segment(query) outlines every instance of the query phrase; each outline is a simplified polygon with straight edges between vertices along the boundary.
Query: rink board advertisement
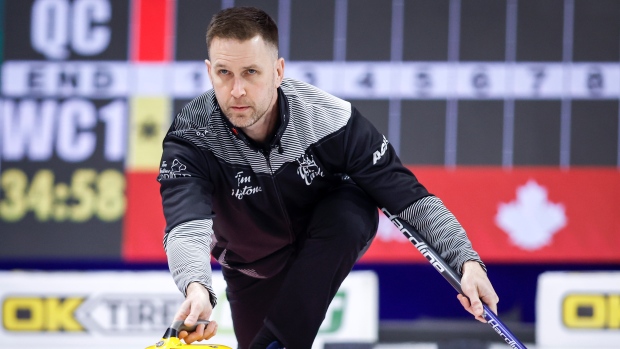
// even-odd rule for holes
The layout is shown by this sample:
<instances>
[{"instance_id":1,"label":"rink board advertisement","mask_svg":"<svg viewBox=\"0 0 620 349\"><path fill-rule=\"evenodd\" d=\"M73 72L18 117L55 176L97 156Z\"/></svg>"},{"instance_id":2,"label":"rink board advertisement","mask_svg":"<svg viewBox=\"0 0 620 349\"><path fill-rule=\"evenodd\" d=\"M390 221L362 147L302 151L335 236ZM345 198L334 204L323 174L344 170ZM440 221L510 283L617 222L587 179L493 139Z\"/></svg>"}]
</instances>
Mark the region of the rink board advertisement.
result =
<instances>
[{"instance_id":1,"label":"rink board advertisement","mask_svg":"<svg viewBox=\"0 0 620 349\"><path fill-rule=\"evenodd\" d=\"M2 94L0 104L0 261L13 265L33 261L145 262L166 263L162 243L164 224L157 178L162 140L174 116L184 104L211 87L205 64L204 32L208 19L229 1L137 0L0 0L0 81ZM375 105L379 115L367 114L404 159L441 153L446 165L431 160L432 167L416 166L410 167L429 191L440 197L465 228L476 249L486 262L533 263L619 263L620 223L614 209L620 205L618 101L620 94L620 68L613 56L567 63L556 57L541 60L479 59L468 60L373 57L379 51L372 45L345 45L350 52L334 52L330 40L353 40L357 31L327 34L330 56L313 49L320 57L292 54L307 47L290 25L314 25L302 2L280 1L278 9L265 2L266 9L282 27L281 53L287 58L285 75L311 83L337 96L352 100L353 106ZM492 132L484 127L499 121L500 143L478 149L476 155L490 149L507 154L517 154L520 147L502 149L510 120L519 123L519 108L538 110L543 104L559 114L542 113L551 130L523 126L525 136L514 141L541 133L540 143L555 137L549 149L537 146L532 156L578 150L598 163L572 163L553 155L536 167L513 166L509 161L497 160L490 166L469 166L455 161L469 146ZM424 262L383 216L376 239L362 262ZM480 124L465 122L466 105L499 105L502 113ZM349 25L359 25L357 2L328 3L325 12L345 10L340 19L350 17ZM429 129L439 131L417 148L406 142L426 135L426 130L416 131L426 118L433 118ZM485 126L470 140L450 131L450 121L468 128ZM591 8L596 2L575 2L577 17ZM383 38L381 42L402 42L405 53L412 41L396 36ZM588 123L578 125L579 115L565 114L583 109ZM619 23L620 19L603 16L600 23ZM440 105L437 115L423 108ZM417 2L404 2L403 14ZM575 42L575 57L584 53ZM449 27L447 15L437 22ZM592 130L590 135L579 136L581 130ZM616 56L620 50L608 45ZM393 22L390 17L377 25ZM406 107L425 106L419 111ZM587 54L598 48L588 46Z\"/></svg>"},{"instance_id":2,"label":"rink board advertisement","mask_svg":"<svg viewBox=\"0 0 620 349\"><path fill-rule=\"evenodd\" d=\"M35 349L44 348L108 348L129 349L144 348L156 343L170 324L183 298L167 272L52 272L48 273L26 272L0 272L0 300L2 308L2 325L0 329L0 339L4 346ZM325 342L354 342L375 343L378 338L378 281L376 275L369 271L352 272L344 281L331 304L313 348L322 348ZM219 302L210 318L218 322L218 332L217 337L205 342L236 347L229 306L225 294L225 282L220 272L215 272L213 284Z\"/></svg>"},{"instance_id":3,"label":"rink board advertisement","mask_svg":"<svg viewBox=\"0 0 620 349\"><path fill-rule=\"evenodd\" d=\"M537 348L544 349L556 349L617 348L620 341L620 272L599 272L595 273L581 272L547 272L539 275L536 302L536 334Z\"/></svg>"}]
</instances>

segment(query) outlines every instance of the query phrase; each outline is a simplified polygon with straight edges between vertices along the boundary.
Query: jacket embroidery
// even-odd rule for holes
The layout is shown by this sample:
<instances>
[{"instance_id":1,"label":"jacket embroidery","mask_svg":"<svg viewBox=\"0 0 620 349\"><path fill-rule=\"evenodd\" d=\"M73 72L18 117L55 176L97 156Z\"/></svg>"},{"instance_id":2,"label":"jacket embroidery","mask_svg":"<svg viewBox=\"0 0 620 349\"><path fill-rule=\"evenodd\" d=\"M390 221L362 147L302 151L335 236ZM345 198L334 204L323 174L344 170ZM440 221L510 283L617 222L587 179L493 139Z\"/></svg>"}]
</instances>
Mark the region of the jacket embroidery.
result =
<instances>
[{"instance_id":1,"label":"jacket embroidery","mask_svg":"<svg viewBox=\"0 0 620 349\"><path fill-rule=\"evenodd\" d=\"M310 185L316 176L324 177L324 173L318 166L314 160L313 156L304 154L295 160L299 163L299 166L297 172L301 177L305 181L306 185Z\"/></svg>"},{"instance_id":2,"label":"jacket embroidery","mask_svg":"<svg viewBox=\"0 0 620 349\"><path fill-rule=\"evenodd\" d=\"M251 176L245 176L243 171L239 171L235 176L237 183L237 189L232 189L231 195L235 197L240 200L245 196L255 194L259 192L262 192L262 188L259 186L253 186L249 185L251 180Z\"/></svg>"},{"instance_id":3,"label":"jacket embroidery","mask_svg":"<svg viewBox=\"0 0 620 349\"><path fill-rule=\"evenodd\" d=\"M183 164L177 159L174 159L170 168L170 169L166 168L169 166L165 160L161 163L158 179L158 181L164 179L173 179L179 177L191 177L191 175L185 171L187 167Z\"/></svg>"}]
</instances>

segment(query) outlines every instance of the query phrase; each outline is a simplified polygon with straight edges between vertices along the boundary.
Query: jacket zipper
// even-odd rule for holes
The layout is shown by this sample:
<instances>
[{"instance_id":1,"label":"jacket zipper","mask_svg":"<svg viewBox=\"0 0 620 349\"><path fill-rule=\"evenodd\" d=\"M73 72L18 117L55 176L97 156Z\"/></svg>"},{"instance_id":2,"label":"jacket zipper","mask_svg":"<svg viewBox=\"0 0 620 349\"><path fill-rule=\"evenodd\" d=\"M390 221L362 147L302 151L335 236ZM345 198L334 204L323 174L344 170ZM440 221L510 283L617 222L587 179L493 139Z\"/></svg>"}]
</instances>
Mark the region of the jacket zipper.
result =
<instances>
[{"instance_id":1,"label":"jacket zipper","mask_svg":"<svg viewBox=\"0 0 620 349\"><path fill-rule=\"evenodd\" d=\"M272 148L271 148L261 150L261 152L265 158L270 171L270 176L272 180L276 193L276 197L277 197L280 208L286 222L289 232L289 243L292 244L294 239L293 238L294 235L291 222L288 215L283 202L280 192L279 188L275 179L274 173L270 159L270 155Z\"/></svg>"}]
</instances>

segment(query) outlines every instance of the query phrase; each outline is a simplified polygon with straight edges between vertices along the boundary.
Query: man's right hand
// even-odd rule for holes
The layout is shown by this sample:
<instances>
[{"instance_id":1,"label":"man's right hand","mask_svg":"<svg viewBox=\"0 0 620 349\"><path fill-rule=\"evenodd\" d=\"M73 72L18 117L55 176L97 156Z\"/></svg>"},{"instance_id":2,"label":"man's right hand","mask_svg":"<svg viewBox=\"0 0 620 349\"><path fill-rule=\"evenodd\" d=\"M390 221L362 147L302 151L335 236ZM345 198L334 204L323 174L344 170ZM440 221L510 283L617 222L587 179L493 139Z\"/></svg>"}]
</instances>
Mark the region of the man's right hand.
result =
<instances>
[{"instance_id":1,"label":"man's right hand","mask_svg":"<svg viewBox=\"0 0 620 349\"><path fill-rule=\"evenodd\" d=\"M175 316L174 320L183 320L186 326L194 326L198 319L208 320L210 318L213 308L210 301L210 295L207 289L199 283L194 282L189 284L186 290L186 298ZM211 338L217 333L217 323L214 321L210 321L209 325L199 324L194 331L190 333L182 330L179 334L179 338L184 340L188 345L193 342Z\"/></svg>"}]
</instances>

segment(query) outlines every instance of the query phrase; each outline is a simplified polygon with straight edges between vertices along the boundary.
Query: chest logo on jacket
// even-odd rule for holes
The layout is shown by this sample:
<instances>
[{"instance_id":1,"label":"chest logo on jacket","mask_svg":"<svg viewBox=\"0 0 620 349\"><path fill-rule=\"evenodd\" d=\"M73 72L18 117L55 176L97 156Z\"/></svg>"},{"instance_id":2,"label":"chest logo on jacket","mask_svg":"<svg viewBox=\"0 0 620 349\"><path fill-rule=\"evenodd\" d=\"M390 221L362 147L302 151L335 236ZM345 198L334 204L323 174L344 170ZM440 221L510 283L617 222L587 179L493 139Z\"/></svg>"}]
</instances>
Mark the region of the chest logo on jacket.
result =
<instances>
[{"instance_id":1,"label":"chest logo on jacket","mask_svg":"<svg viewBox=\"0 0 620 349\"><path fill-rule=\"evenodd\" d=\"M166 161L162 161L160 168L158 180L167 179L171 179L179 177L191 177L191 175L186 172L186 165L182 164L178 159L174 159L169 170L168 165Z\"/></svg>"},{"instance_id":2,"label":"chest logo on jacket","mask_svg":"<svg viewBox=\"0 0 620 349\"><path fill-rule=\"evenodd\" d=\"M262 188L259 186L254 186L250 185L251 180L251 176L245 176L243 171L238 171L235 177L237 184L237 188L232 190L232 194L230 194L240 200L244 198L244 196L249 195L255 194L262 191Z\"/></svg>"},{"instance_id":3,"label":"chest logo on jacket","mask_svg":"<svg viewBox=\"0 0 620 349\"><path fill-rule=\"evenodd\" d=\"M299 166L297 172L301 177L305 181L306 185L310 185L315 178L319 176L323 178L324 174L323 171L320 169L314 160L312 155L308 155L304 154L295 160L299 163Z\"/></svg>"}]
</instances>

